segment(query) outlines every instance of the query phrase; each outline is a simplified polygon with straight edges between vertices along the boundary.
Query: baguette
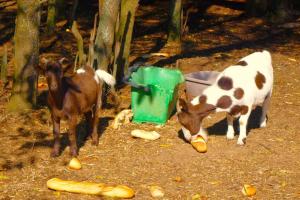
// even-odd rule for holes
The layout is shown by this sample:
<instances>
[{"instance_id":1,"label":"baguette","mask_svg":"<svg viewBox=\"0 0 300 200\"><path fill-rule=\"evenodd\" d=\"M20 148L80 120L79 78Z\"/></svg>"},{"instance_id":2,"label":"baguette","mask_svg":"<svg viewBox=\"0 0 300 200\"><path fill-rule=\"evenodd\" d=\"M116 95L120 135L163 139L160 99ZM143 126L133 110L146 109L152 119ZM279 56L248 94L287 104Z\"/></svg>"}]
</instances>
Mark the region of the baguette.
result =
<instances>
[{"instance_id":1,"label":"baguette","mask_svg":"<svg viewBox=\"0 0 300 200\"><path fill-rule=\"evenodd\" d=\"M62 180L58 178L53 178L47 181L47 187L54 190L59 191L64 191L74 193L86 194L97 195L105 196L115 198L131 198L135 195L134 191L130 188L126 186L120 185L114 186L107 186L103 183L96 183L83 181L83 182L70 181Z\"/></svg>"}]
</instances>

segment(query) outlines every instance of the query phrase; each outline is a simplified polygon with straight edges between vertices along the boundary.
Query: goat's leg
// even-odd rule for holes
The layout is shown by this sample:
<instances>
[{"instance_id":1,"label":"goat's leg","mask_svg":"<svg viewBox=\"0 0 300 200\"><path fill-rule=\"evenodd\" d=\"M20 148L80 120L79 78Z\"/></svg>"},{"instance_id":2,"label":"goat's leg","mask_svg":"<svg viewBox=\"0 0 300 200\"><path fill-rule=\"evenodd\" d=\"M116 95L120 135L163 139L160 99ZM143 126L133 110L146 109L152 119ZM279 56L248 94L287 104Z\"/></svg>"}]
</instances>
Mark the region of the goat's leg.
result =
<instances>
[{"instance_id":1,"label":"goat's leg","mask_svg":"<svg viewBox=\"0 0 300 200\"><path fill-rule=\"evenodd\" d=\"M91 135L92 139L92 145L93 145L97 146L99 142L98 131L97 133L98 127L98 114L96 113L100 112L97 110L99 109L97 105L93 108L92 112L93 112L91 120L91 127L92 131Z\"/></svg>"},{"instance_id":2,"label":"goat's leg","mask_svg":"<svg viewBox=\"0 0 300 200\"><path fill-rule=\"evenodd\" d=\"M269 108L271 98L271 94L269 94L264 101L262 107L262 114L260 120L260 127L266 127L267 119L267 112Z\"/></svg>"},{"instance_id":3,"label":"goat's leg","mask_svg":"<svg viewBox=\"0 0 300 200\"><path fill-rule=\"evenodd\" d=\"M234 129L233 125L234 117L229 114L227 114L227 119L228 127L226 136L228 140L234 139Z\"/></svg>"},{"instance_id":4,"label":"goat's leg","mask_svg":"<svg viewBox=\"0 0 300 200\"><path fill-rule=\"evenodd\" d=\"M70 149L70 155L74 157L76 157L78 154L77 142L76 135L77 116L71 116L69 119L69 133Z\"/></svg>"},{"instance_id":5,"label":"goat's leg","mask_svg":"<svg viewBox=\"0 0 300 200\"><path fill-rule=\"evenodd\" d=\"M50 155L52 156L50 157L57 157L59 155L60 147L60 142L59 138L60 132L60 118L56 118L52 116L53 128L54 143L53 148Z\"/></svg>"},{"instance_id":6,"label":"goat's leg","mask_svg":"<svg viewBox=\"0 0 300 200\"><path fill-rule=\"evenodd\" d=\"M241 115L239 121L240 131L238 139L237 144L242 145L244 145L246 143L247 131L247 125L248 121L251 111L252 105L249 105L248 108L247 113Z\"/></svg>"},{"instance_id":7,"label":"goat's leg","mask_svg":"<svg viewBox=\"0 0 300 200\"><path fill-rule=\"evenodd\" d=\"M90 112L85 113L85 116L87 124L87 136L89 140L91 138L92 128L93 128L92 125L92 115L93 115L92 111L88 111Z\"/></svg>"}]
</instances>

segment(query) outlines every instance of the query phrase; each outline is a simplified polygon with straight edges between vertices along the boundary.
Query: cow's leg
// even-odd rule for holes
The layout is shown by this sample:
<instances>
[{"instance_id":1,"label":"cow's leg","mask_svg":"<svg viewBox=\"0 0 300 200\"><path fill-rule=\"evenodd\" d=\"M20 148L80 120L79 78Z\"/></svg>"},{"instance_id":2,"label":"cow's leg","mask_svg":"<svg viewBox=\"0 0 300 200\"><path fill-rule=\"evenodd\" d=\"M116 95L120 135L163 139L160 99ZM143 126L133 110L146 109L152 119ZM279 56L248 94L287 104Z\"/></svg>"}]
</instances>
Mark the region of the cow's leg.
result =
<instances>
[{"instance_id":1,"label":"cow's leg","mask_svg":"<svg viewBox=\"0 0 300 200\"><path fill-rule=\"evenodd\" d=\"M260 120L260 127L266 127L267 121L267 112L269 108L271 98L271 94L269 94L264 101L262 107L262 114Z\"/></svg>"},{"instance_id":2,"label":"cow's leg","mask_svg":"<svg viewBox=\"0 0 300 200\"><path fill-rule=\"evenodd\" d=\"M234 117L232 115L228 114L227 115L227 119L228 127L226 136L228 140L234 139L234 129L233 125Z\"/></svg>"},{"instance_id":3,"label":"cow's leg","mask_svg":"<svg viewBox=\"0 0 300 200\"><path fill-rule=\"evenodd\" d=\"M244 106L241 112L241 115L239 121L240 130L239 137L237 143L237 144L242 145L244 145L246 143L247 131L247 125L248 121L251 111L252 105L247 105L249 106Z\"/></svg>"}]
</instances>

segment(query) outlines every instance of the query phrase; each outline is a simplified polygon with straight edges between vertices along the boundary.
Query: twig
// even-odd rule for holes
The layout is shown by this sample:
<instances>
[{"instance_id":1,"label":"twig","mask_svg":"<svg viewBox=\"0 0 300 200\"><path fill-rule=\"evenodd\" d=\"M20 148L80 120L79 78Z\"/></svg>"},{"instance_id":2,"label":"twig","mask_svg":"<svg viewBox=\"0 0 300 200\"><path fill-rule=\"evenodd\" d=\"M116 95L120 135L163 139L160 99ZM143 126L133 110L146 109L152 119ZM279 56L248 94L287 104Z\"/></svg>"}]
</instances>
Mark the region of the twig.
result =
<instances>
[{"instance_id":1,"label":"twig","mask_svg":"<svg viewBox=\"0 0 300 200\"><path fill-rule=\"evenodd\" d=\"M78 51L79 62L78 65L81 66L82 66L83 62L86 62L83 60L84 58L83 41L83 39L79 31L77 26L77 22L75 21L74 20L72 27L71 31L72 31L73 34L77 41L77 45Z\"/></svg>"},{"instance_id":2,"label":"twig","mask_svg":"<svg viewBox=\"0 0 300 200\"><path fill-rule=\"evenodd\" d=\"M94 19L94 23L93 28L90 35L89 49L88 56L88 65L92 67L93 67L94 59L94 43L96 32L97 25L98 13L96 13Z\"/></svg>"}]
</instances>

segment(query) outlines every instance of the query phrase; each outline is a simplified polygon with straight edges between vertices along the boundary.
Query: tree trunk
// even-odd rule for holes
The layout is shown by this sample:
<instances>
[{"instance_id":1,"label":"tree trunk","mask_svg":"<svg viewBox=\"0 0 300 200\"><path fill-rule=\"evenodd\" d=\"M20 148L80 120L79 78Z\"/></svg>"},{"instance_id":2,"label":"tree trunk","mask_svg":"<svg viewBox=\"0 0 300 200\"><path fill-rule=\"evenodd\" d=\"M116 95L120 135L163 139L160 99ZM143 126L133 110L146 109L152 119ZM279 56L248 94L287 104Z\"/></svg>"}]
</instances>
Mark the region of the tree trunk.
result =
<instances>
[{"instance_id":1,"label":"tree trunk","mask_svg":"<svg viewBox=\"0 0 300 200\"><path fill-rule=\"evenodd\" d=\"M113 74L116 79L119 83L121 79L124 75L124 73L128 73L127 72L129 64L129 56L133 30L135 18L135 13L138 6L138 0L122 0L121 5L121 11L119 19L120 19L118 30L116 37L115 52L115 58L114 65Z\"/></svg>"},{"instance_id":2,"label":"tree trunk","mask_svg":"<svg viewBox=\"0 0 300 200\"><path fill-rule=\"evenodd\" d=\"M65 4L64 0L48 0L48 5L47 22L47 28L48 34L52 34L54 32L55 28L56 22L60 15L64 15L65 11L64 12Z\"/></svg>"},{"instance_id":3,"label":"tree trunk","mask_svg":"<svg viewBox=\"0 0 300 200\"><path fill-rule=\"evenodd\" d=\"M76 12L78 5L79 1L78 3L78 0L73 0L73 4L71 13L70 14L68 22L69 20L69 26L72 26L73 22L75 19Z\"/></svg>"},{"instance_id":4,"label":"tree trunk","mask_svg":"<svg viewBox=\"0 0 300 200\"><path fill-rule=\"evenodd\" d=\"M171 0L170 4L169 23L168 34L168 38L167 43L180 43L181 39L181 24L182 6L182 0Z\"/></svg>"},{"instance_id":5,"label":"tree trunk","mask_svg":"<svg viewBox=\"0 0 300 200\"><path fill-rule=\"evenodd\" d=\"M13 93L8 106L8 109L14 111L20 111L24 109L32 108L36 103L36 88L37 74L35 69L38 64L39 54L39 35L40 13L40 5L39 1L33 0L17 0L18 9L16 21L14 40L14 59L15 67L14 78Z\"/></svg>"},{"instance_id":6,"label":"tree trunk","mask_svg":"<svg viewBox=\"0 0 300 200\"><path fill-rule=\"evenodd\" d=\"M94 52L94 58L97 62L97 68L102 69L108 71L109 67L112 62L112 51L114 40L115 31L115 27L119 10L120 4L120 0L99 0L100 9L99 12L99 24L97 29L97 33L95 41Z\"/></svg>"},{"instance_id":7,"label":"tree trunk","mask_svg":"<svg viewBox=\"0 0 300 200\"><path fill-rule=\"evenodd\" d=\"M247 3L247 10L248 14L250 14L252 16L257 16L266 14L267 10L268 10L269 0L248 0Z\"/></svg>"},{"instance_id":8,"label":"tree trunk","mask_svg":"<svg viewBox=\"0 0 300 200\"><path fill-rule=\"evenodd\" d=\"M56 5L57 0L49 0L48 2L48 6L47 23L47 30L48 34L52 34L54 32L56 19L57 12Z\"/></svg>"},{"instance_id":9,"label":"tree trunk","mask_svg":"<svg viewBox=\"0 0 300 200\"><path fill-rule=\"evenodd\" d=\"M288 19L290 18L290 11L292 3L292 1L290 0L248 0L247 5L247 11L249 15L254 16L267 16L267 17L271 22L275 22L275 23L279 22L283 22Z\"/></svg>"},{"instance_id":10,"label":"tree trunk","mask_svg":"<svg viewBox=\"0 0 300 200\"><path fill-rule=\"evenodd\" d=\"M1 69L1 73L0 77L2 82L3 82L3 84L4 86L7 80L7 45L4 45L4 53L2 59Z\"/></svg>"}]
</instances>

